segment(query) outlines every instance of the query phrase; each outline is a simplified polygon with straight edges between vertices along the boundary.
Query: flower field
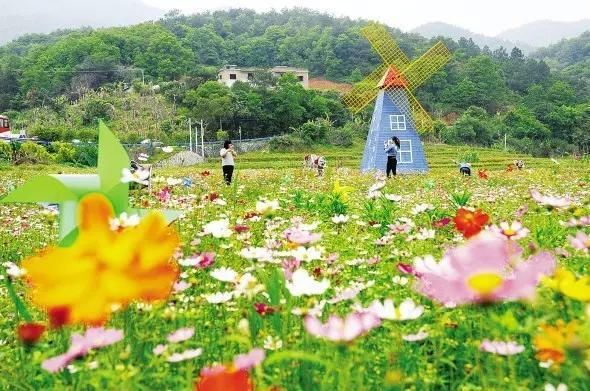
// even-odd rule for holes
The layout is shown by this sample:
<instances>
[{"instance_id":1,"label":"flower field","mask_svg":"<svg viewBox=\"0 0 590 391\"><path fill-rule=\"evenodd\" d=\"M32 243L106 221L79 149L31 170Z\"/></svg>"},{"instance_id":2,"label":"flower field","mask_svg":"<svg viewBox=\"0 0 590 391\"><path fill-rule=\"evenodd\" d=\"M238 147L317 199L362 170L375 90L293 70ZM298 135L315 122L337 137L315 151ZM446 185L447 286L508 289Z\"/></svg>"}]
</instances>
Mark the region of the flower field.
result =
<instances>
[{"instance_id":1,"label":"flower field","mask_svg":"<svg viewBox=\"0 0 590 391\"><path fill-rule=\"evenodd\" d=\"M46 206L0 203L0 278L0 389L137 390L549 390L553 389L590 390L590 164L582 161L531 159L523 171L507 167L516 156L482 150L473 177L461 177L448 158L456 151L428 145L433 173L390 179L358 173L356 150L327 151L329 168L323 178L301 168L301 155L252 153L239 160L233 186L223 186L217 161L203 167L157 170L151 190L132 190L131 205L152 210L164 209L182 211L181 218L169 226L157 211L142 218L115 214L106 197L97 193L83 198L79 206L79 236L70 248L57 248L57 210ZM69 167L16 167L0 171L0 197L39 173L85 171Z\"/></svg>"}]
</instances>

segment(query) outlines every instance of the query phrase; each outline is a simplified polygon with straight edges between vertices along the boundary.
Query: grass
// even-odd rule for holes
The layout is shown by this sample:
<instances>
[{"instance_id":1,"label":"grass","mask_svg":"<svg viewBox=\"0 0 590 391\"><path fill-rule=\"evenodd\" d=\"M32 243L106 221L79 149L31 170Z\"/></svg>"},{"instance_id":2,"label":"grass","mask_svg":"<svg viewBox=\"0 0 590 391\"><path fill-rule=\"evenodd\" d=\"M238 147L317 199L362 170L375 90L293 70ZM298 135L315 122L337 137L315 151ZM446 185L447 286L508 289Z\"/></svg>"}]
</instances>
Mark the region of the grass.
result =
<instances>
[{"instance_id":1,"label":"grass","mask_svg":"<svg viewBox=\"0 0 590 391\"><path fill-rule=\"evenodd\" d=\"M175 225L182 237L182 258L206 251L216 253L215 264L208 268L182 267L181 279L192 286L183 292L172 294L168 301L150 306L136 304L115 313L106 326L123 330L126 339L73 362L65 371L53 375L40 368L43 361L67 350L70 332L82 330L80 326L48 331L34 347L24 347L14 333L20 320L5 288L0 289L0 389L87 390L190 390L203 367L231 362L234 356L255 347L265 347L267 359L251 373L258 389L311 390L541 390L546 383L565 383L573 390L590 390L588 343L584 330L590 329L586 304L541 286L534 301L461 306L449 309L415 291L412 276L406 285L394 284L393 277L404 277L396 266L430 254L440 260L445 250L462 242L452 225L436 229L433 222L456 214L453 198L488 213L492 223L512 222L519 207L529 207L521 220L531 233L520 241L526 259L537 249L552 251L563 247L569 254L558 259L560 265L581 275L590 275L588 255L570 246L568 238L580 231L590 233L589 228L567 228L560 223L571 218L590 215L588 164L562 160L559 166L547 159L524 158L527 170L506 173L504 167L520 156L493 150L427 145L426 151L432 170L428 175L398 177L388 182L383 192L402 196L400 203L365 197L375 178L357 173L362 148L322 150L330 164L324 179L301 168L303 153L255 153L239 156L236 183L231 187L222 186L218 159L201 166L155 171L161 177L192 177L194 187L172 186L172 199L163 203L157 196L164 184L155 184L152 195L146 191L132 192L133 204L182 210L186 216ZM323 300L334 298L340 290L361 284L364 289L353 299L322 305L321 318L331 315L347 316L357 304L366 307L374 300L393 299L396 304L409 297L426 309L417 320L389 321L347 345L316 338L306 331L302 316L294 314L319 309ZM278 246L277 250L287 251L291 248L282 233L299 219L309 224L317 222L322 258L300 265L317 279L330 280L330 288L322 295L295 297L285 287L281 264L246 259L240 251L250 247ZM55 242L57 231L56 219L37 206L0 205L0 258L16 263ZM577 343L564 348L564 363L549 370L540 367L534 340L542 323L555 324L560 320L578 322ZM210 270L228 266L239 274L252 273L263 291L238 296L223 304L209 304L205 295L235 290L233 284L213 279ZM55 166L28 166L0 170L0 196L40 172L89 173L94 170ZM411 218L417 229L435 229L434 239L409 240L410 233L397 235L385 246L375 244L399 218ZM466 149L478 151L481 161L474 167L489 169L489 180L460 177L451 160ZM201 234L204 224L225 218L250 227L249 234L222 239ZM529 189L573 198L575 207L552 211L537 205L529 196ZM524 346L524 352L507 358L481 351L478 347L483 339L514 341ZM157 357L152 351L157 345L166 343L166 335L181 327L195 327L195 335L185 342L169 345L169 352ZM260 199L278 200L281 207L273 216L256 221L244 220ZM30 303L28 285L21 279L15 281L16 292L25 300L36 321L46 322L46 315ZM177 363L167 362L167 354L202 347L202 356ZM336 180L354 189L345 201L331 193ZM425 341L408 343L402 337L422 330L429 334ZM274 308L276 314L261 316L254 309L254 303L264 303ZM227 203L223 206L202 199L214 191ZM351 218L339 227L330 219L339 212ZM416 215L412 210L423 203L431 204L433 209ZM339 254L336 262L326 262L330 254ZM372 265L366 261L377 256L381 262ZM342 169L336 169L338 159L343 159ZM212 176L199 175L207 168ZM466 201L465 190L472 194Z\"/></svg>"}]
</instances>

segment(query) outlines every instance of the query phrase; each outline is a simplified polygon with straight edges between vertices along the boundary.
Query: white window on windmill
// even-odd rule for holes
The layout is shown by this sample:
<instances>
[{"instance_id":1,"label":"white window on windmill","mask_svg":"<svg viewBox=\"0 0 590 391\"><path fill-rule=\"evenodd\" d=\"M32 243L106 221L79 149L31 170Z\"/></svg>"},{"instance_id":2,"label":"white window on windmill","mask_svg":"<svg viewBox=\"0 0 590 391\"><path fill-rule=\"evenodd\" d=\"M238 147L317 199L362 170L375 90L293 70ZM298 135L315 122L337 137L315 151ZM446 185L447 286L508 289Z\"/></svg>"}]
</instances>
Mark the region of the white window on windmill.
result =
<instances>
[{"instance_id":1,"label":"white window on windmill","mask_svg":"<svg viewBox=\"0 0 590 391\"><path fill-rule=\"evenodd\" d=\"M402 164L411 164L413 163L413 159L412 140L400 140L399 157L399 163Z\"/></svg>"},{"instance_id":2,"label":"white window on windmill","mask_svg":"<svg viewBox=\"0 0 590 391\"><path fill-rule=\"evenodd\" d=\"M399 131L406 130L406 116L404 115L390 115L390 129L393 131Z\"/></svg>"}]
</instances>

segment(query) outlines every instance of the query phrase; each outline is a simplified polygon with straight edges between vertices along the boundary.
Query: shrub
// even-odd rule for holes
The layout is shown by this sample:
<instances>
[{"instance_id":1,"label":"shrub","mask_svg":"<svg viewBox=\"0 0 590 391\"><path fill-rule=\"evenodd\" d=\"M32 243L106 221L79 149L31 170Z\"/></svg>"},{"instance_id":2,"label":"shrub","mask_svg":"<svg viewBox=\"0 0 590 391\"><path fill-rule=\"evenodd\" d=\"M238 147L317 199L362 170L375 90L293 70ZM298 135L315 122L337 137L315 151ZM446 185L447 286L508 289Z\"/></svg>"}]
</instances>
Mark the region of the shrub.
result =
<instances>
[{"instance_id":1,"label":"shrub","mask_svg":"<svg viewBox=\"0 0 590 391\"><path fill-rule=\"evenodd\" d=\"M12 160L12 152L13 152L11 144L2 142L0 142L0 162L10 163Z\"/></svg>"},{"instance_id":2,"label":"shrub","mask_svg":"<svg viewBox=\"0 0 590 391\"><path fill-rule=\"evenodd\" d=\"M326 138L329 131L333 129L332 124L329 120L323 119L320 118L312 121L308 121L299 127L295 129L294 135L299 137L304 140L308 141L317 142L322 142L326 141Z\"/></svg>"},{"instance_id":3,"label":"shrub","mask_svg":"<svg viewBox=\"0 0 590 391\"><path fill-rule=\"evenodd\" d=\"M476 152L465 152L458 155L457 160L458 162L467 163L475 163L479 162L479 154Z\"/></svg>"},{"instance_id":4,"label":"shrub","mask_svg":"<svg viewBox=\"0 0 590 391\"><path fill-rule=\"evenodd\" d=\"M269 143L269 149L272 151L288 152L289 151L300 151L308 148L309 144L300 138L293 135L280 135L272 138Z\"/></svg>"},{"instance_id":5,"label":"shrub","mask_svg":"<svg viewBox=\"0 0 590 391\"><path fill-rule=\"evenodd\" d=\"M126 133L120 138L124 141L124 143L132 144L136 144L142 142L142 138L138 131L130 131Z\"/></svg>"},{"instance_id":6,"label":"shrub","mask_svg":"<svg viewBox=\"0 0 590 391\"><path fill-rule=\"evenodd\" d=\"M17 164L42 164L49 163L52 159L52 157L48 151L41 145L31 142L24 142L17 150L15 162Z\"/></svg>"},{"instance_id":7,"label":"shrub","mask_svg":"<svg viewBox=\"0 0 590 391\"><path fill-rule=\"evenodd\" d=\"M54 157L56 162L65 164L70 163L75 163L76 149L74 146L68 143L59 142L55 142L50 145L53 150L55 155Z\"/></svg>"},{"instance_id":8,"label":"shrub","mask_svg":"<svg viewBox=\"0 0 590 391\"><path fill-rule=\"evenodd\" d=\"M89 144L84 144L76 147L75 149L76 151L74 159L75 163L85 166L93 166L91 167L97 166L98 158L98 149L97 145Z\"/></svg>"},{"instance_id":9,"label":"shrub","mask_svg":"<svg viewBox=\"0 0 590 391\"><path fill-rule=\"evenodd\" d=\"M327 138L329 143L333 145L338 146L348 147L353 145L354 135L350 129L344 127L337 129L332 129L328 131Z\"/></svg>"},{"instance_id":10,"label":"shrub","mask_svg":"<svg viewBox=\"0 0 590 391\"><path fill-rule=\"evenodd\" d=\"M63 130L59 128L53 127L38 126L31 130L31 134L38 137L40 140L50 142L58 141L62 139Z\"/></svg>"},{"instance_id":11,"label":"shrub","mask_svg":"<svg viewBox=\"0 0 590 391\"><path fill-rule=\"evenodd\" d=\"M114 109L113 105L109 102L102 99L88 99L84 104L83 110L82 121L84 125L92 125L97 123L100 118L106 121L111 120L114 113Z\"/></svg>"},{"instance_id":12,"label":"shrub","mask_svg":"<svg viewBox=\"0 0 590 391\"><path fill-rule=\"evenodd\" d=\"M98 132L94 130L90 129L83 129L79 131L77 136L79 140L89 142L94 142L98 141Z\"/></svg>"}]
</instances>

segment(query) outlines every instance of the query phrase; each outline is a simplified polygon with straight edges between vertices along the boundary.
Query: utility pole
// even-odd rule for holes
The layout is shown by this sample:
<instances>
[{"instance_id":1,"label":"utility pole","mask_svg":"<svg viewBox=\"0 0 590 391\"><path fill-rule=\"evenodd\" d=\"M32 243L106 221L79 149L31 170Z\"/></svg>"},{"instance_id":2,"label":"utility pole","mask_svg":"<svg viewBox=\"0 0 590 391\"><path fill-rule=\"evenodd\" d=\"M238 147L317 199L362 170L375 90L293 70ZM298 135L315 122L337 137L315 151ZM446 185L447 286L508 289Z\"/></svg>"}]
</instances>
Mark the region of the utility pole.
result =
<instances>
[{"instance_id":1,"label":"utility pole","mask_svg":"<svg viewBox=\"0 0 590 391\"><path fill-rule=\"evenodd\" d=\"M189 135L189 151L193 152L192 151L192 122L191 118L188 119Z\"/></svg>"},{"instance_id":2,"label":"utility pole","mask_svg":"<svg viewBox=\"0 0 590 391\"><path fill-rule=\"evenodd\" d=\"M201 145L202 155L203 159L205 157L204 144L204 132L203 121L201 118L201 125L200 123L201 133Z\"/></svg>"},{"instance_id":3,"label":"utility pole","mask_svg":"<svg viewBox=\"0 0 590 391\"><path fill-rule=\"evenodd\" d=\"M504 150L508 149L507 148L507 134L505 134L504 141Z\"/></svg>"},{"instance_id":4,"label":"utility pole","mask_svg":"<svg viewBox=\"0 0 590 391\"><path fill-rule=\"evenodd\" d=\"M242 135L241 124L239 127L239 132L240 146L241 148L242 142Z\"/></svg>"}]
</instances>

